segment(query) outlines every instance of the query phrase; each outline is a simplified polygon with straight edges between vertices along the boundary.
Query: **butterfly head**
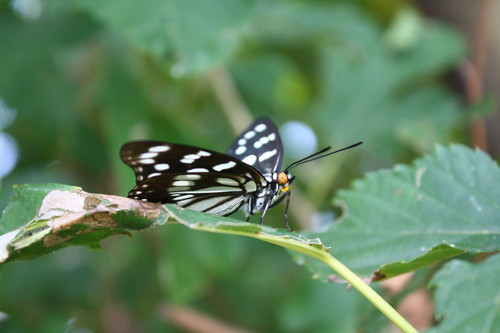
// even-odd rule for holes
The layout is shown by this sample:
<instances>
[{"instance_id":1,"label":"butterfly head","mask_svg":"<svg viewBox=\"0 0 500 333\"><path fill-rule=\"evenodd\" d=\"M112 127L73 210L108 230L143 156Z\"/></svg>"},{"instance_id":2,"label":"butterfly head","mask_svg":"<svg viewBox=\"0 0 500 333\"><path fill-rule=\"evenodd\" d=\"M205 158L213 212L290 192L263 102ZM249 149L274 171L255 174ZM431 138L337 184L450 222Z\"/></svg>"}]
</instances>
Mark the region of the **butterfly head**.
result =
<instances>
[{"instance_id":1,"label":"butterfly head","mask_svg":"<svg viewBox=\"0 0 500 333\"><path fill-rule=\"evenodd\" d=\"M277 173L276 178L276 180L279 186L280 191L285 193L289 191L291 183L292 183L295 177L290 174L289 172L285 171L286 172L281 172Z\"/></svg>"}]
</instances>

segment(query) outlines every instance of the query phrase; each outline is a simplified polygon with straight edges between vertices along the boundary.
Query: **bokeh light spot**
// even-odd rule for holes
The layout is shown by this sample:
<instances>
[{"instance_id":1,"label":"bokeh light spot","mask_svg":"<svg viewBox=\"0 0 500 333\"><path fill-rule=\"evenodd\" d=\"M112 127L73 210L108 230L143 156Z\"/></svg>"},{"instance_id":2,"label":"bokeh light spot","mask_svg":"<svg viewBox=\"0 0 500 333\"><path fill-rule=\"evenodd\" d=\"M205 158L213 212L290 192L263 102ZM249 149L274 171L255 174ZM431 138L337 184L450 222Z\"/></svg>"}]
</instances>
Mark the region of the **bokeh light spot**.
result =
<instances>
[{"instance_id":1,"label":"bokeh light spot","mask_svg":"<svg viewBox=\"0 0 500 333\"><path fill-rule=\"evenodd\" d=\"M280 126L280 132L286 152L286 154L289 158L296 159L302 158L314 152L317 146L317 137L313 130L309 126L302 122L294 121L290 121Z\"/></svg>"}]
</instances>

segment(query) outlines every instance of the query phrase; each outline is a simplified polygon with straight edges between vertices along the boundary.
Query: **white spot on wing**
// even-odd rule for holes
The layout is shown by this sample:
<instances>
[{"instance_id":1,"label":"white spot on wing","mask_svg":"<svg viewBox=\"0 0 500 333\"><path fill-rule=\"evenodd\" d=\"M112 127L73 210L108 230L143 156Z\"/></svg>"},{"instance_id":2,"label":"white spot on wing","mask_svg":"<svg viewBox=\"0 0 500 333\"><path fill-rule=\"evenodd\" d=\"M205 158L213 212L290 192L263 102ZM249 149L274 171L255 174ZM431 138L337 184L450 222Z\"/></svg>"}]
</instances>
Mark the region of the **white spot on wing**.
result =
<instances>
[{"instance_id":1,"label":"white spot on wing","mask_svg":"<svg viewBox=\"0 0 500 333\"><path fill-rule=\"evenodd\" d=\"M138 161L140 162L138 163L145 164L153 164L156 162L152 159L142 159Z\"/></svg>"},{"instance_id":2,"label":"white spot on wing","mask_svg":"<svg viewBox=\"0 0 500 333\"><path fill-rule=\"evenodd\" d=\"M169 150L171 148L168 146L154 146L149 148L149 152L164 152Z\"/></svg>"},{"instance_id":3,"label":"white spot on wing","mask_svg":"<svg viewBox=\"0 0 500 333\"><path fill-rule=\"evenodd\" d=\"M194 182L193 181L185 180L181 180L179 181L175 181L171 184L174 186L190 186L194 185Z\"/></svg>"},{"instance_id":4,"label":"white spot on wing","mask_svg":"<svg viewBox=\"0 0 500 333\"><path fill-rule=\"evenodd\" d=\"M147 152L149 153L144 153L139 156L140 159L148 159L153 158L158 156L158 153L154 152Z\"/></svg>"},{"instance_id":5,"label":"white spot on wing","mask_svg":"<svg viewBox=\"0 0 500 333\"><path fill-rule=\"evenodd\" d=\"M244 186L248 193L249 192L253 192L257 190L257 186L255 182L251 181L250 181L246 183L245 182Z\"/></svg>"},{"instance_id":6,"label":"white spot on wing","mask_svg":"<svg viewBox=\"0 0 500 333\"><path fill-rule=\"evenodd\" d=\"M247 140L243 138L238 140L238 144L241 146L245 145L247 142Z\"/></svg>"},{"instance_id":7,"label":"white spot on wing","mask_svg":"<svg viewBox=\"0 0 500 333\"><path fill-rule=\"evenodd\" d=\"M242 161L247 164L252 165L254 165L257 160L257 159L256 155L249 155L245 157Z\"/></svg>"},{"instance_id":8,"label":"white spot on wing","mask_svg":"<svg viewBox=\"0 0 500 333\"><path fill-rule=\"evenodd\" d=\"M246 139L250 139L254 137L256 133L253 131L248 131L248 132L244 134L244 138Z\"/></svg>"},{"instance_id":9,"label":"white spot on wing","mask_svg":"<svg viewBox=\"0 0 500 333\"><path fill-rule=\"evenodd\" d=\"M260 141L256 141L254 144L254 148L258 149L262 147L262 143Z\"/></svg>"},{"instance_id":10,"label":"white spot on wing","mask_svg":"<svg viewBox=\"0 0 500 333\"><path fill-rule=\"evenodd\" d=\"M276 155L277 151L275 148L274 150L270 151L268 151L259 156L259 162L262 162L270 158L275 155Z\"/></svg>"},{"instance_id":11,"label":"white spot on wing","mask_svg":"<svg viewBox=\"0 0 500 333\"><path fill-rule=\"evenodd\" d=\"M190 164L194 162L196 160L202 157L200 153L207 153L205 152L200 151L198 154L189 154L184 156L180 161L181 163Z\"/></svg>"},{"instance_id":12,"label":"white spot on wing","mask_svg":"<svg viewBox=\"0 0 500 333\"><path fill-rule=\"evenodd\" d=\"M229 178L224 178L220 177L216 180L219 184L223 185L234 186L239 186L239 182L233 179Z\"/></svg>"},{"instance_id":13,"label":"white spot on wing","mask_svg":"<svg viewBox=\"0 0 500 333\"><path fill-rule=\"evenodd\" d=\"M211 156L211 153L204 151L199 151L197 154L197 155L202 156Z\"/></svg>"},{"instance_id":14,"label":"white spot on wing","mask_svg":"<svg viewBox=\"0 0 500 333\"><path fill-rule=\"evenodd\" d=\"M161 163L163 164L158 164L154 165L154 169L158 171L163 171L169 169L169 165L165 163Z\"/></svg>"},{"instance_id":15,"label":"white spot on wing","mask_svg":"<svg viewBox=\"0 0 500 333\"><path fill-rule=\"evenodd\" d=\"M195 196L191 194L187 194L185 195L178 196L174 199L177 201L193 198Z\"/></svg>"},{"instance_id":16,"label":"white spot on wing","mask_svg":"<svg viewBox=\"0 0 500 333\"><path fill-rule=\"evenodd\" d=\"M197 180L201 178L201 176L199 175L191 174L193 175L185 174L183 175L179 175L174 178L176 180Z\"/></svg>"},{"instance_id":17,"label":"white spot on wing","mask_svg":"<svg viewBox=\"0 0 500 333\"><path fill-rule=\"evenodd\" d=\"M196 173L200 172L199 173L207 172L210 170L203 168L194 168L189 170L186 172L191 173Z\"/></svg>"},{"instance_id":18,"label":"white spot on wing","mask_svg":"<svg viewBox=\"0 0 500 333\"><path fill-rule=\"evenodd\" d=\"M276 137L275 133L271 133L268 137L269 141L273 141L277 138Z\"/></svg>"},{"instance_id":19,"label":"white spot on wing","mask_svg":"<svg viewBox=\"0 0 500 333\"><path fill-rule=\"evenodd\" d=\"M240 155L244 153L247 149L245 146L241 146L237 148L235 152L236 155Z\"/></svg>"},{"instance_id":20,"label":"white spot on wing","mask_svg":"<svg viewBox=\"0 0 500 333\"><path fill-rule=\"evenodd\" d=\"M162 173L152 173L148 175L148 179L151 178L158 176L162 175L160 174Z\"/></svg>"},{"instance_id":21,"label":"white spot on wing","mask_svg":"<svg viewBox=\"0 0 500 333\"><path fill-rule=\"evenodd\" d=\"M220 171L228 169L233 167L237 164L233 161L229 161L229 162L217 165L211 168L216 171Z\"/></svg>"},{"instance_id":22,"label":"white spot on wing","mask_svg":"<svg viewBox=\"0 0 500 333\"><path fill-rule=\"evenodd\" d=\"M256 126L255 129L256 132L261 132L265 130L266 130L267 126L264 124L260 124Z\"/></svg>"}]
</instances>

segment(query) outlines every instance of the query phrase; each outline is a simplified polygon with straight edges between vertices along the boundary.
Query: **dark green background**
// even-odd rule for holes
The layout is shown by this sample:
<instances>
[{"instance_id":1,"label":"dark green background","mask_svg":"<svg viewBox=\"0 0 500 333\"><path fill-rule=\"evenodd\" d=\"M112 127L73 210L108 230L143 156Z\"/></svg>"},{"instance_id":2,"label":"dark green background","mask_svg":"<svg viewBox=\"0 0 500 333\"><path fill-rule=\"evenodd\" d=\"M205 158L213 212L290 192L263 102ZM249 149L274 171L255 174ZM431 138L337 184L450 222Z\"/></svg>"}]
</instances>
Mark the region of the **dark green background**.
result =
<instances>
[{"instance_id":1,"label":"dark green background","mask_svg":"<svg viewBox=\"0 0 500 333\"><path fill-rule=\"evenodd\" d=\"M423 17L408 2L398 1L389 6L366 6L363 2L206 0L128 1L41 1L41 16L33 20L13 11L9 1L0 1L0 96L8 107L17 110L15 122L5 130L19 145L20 159L14 171L1 181L0 208L5 207L13 184L56 182L80 186L90 192L125 195L133 184L132 172L117 158L120 145L133 138L149 138L200 146L225 152L235 134L214 91L213 68L224 64L253 117L268 115L279 125L291 120L306 122L317 134L320 146L340 147L363 139L366 143L356 151L296 169L295 188L299 188L316 210L340 212L330 202L337 190L362 173L410 160L433 149L435 143L465 141L466 111L458 96L447 87L447 74L468 52L460 36L452 28ZM106 240L101 251L90 251L86 248L69 248L33 261L8 264L0 270L0 310L10 316L0 324L1 332L55 332L71 327L113 332L112 325L121 322L132 331L178 331L160 318L159 309L162 305L186 305L240 327L262 332L327 332L384 331L385 319L355 292L346 293L344 285L325 285L311 280L308 272L291 261L287 253L276 247L248 239L190 231L180 226L168 226L134 234L132 241L125 236ZM266 222L281 227L282 207L269 212Z\"/></svg>"}]
</instances>

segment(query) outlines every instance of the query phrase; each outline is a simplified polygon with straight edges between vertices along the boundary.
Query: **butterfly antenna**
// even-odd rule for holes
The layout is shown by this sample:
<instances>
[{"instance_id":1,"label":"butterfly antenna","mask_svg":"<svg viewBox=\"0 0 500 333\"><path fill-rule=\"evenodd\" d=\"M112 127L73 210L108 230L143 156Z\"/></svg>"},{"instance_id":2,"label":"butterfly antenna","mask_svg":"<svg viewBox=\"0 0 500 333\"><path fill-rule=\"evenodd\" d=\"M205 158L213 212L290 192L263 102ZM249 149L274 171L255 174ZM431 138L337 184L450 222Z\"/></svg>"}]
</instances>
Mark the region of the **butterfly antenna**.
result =
<instances>
[{"instance_id":1,"label":"butterfly antenna","mask_svg":"<svg viewBox=\"0 0 500 333\"><path fill-rule=\"evenodd\" d=\"M324 154L322 154L331 149L331 145L319 151L299 160L295 162L288 166L285 170L285 172L302 164L310 162L330 155L346 150L353 148L362 144L363 142L364 141L360 141L356 143L338 150Z\"/></svg>"}]
</instances>

